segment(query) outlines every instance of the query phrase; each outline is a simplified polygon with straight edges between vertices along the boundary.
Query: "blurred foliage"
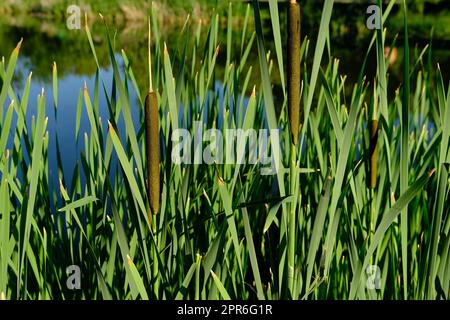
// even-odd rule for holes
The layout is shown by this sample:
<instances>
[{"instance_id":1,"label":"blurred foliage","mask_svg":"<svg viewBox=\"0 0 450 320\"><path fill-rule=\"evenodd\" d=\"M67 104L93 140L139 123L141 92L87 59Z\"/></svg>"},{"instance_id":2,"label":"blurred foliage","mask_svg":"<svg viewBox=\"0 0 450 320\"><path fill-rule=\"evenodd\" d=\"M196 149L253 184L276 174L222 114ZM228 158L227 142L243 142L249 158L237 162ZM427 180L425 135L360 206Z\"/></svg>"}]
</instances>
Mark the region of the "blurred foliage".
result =
<instances>
[{"instance_id":1,"label":"blurred foliage","mask_svg":"<svg viewBox=\"0 0 450 320\"><path fill-rule=\"evenodd\" d=\"M104 29L100 20L94 12L102 12L109 25L117 30L116 41L116 52L125 49L134 67L138 82L146 80L146 18L152 2L141 0L105 0L101 1L81 0L5 0L0 5L0 12L4 13L0 25L0 56L5 55L12 50L20 39L24 39L22 57L26 57L35 77L45 80L51 80L51 67L47 61L57 61L60 77L71 74L80 75L93 75L96 69L84 30L68 30L65 24L65 11L68 5L76 3L87 13L90 26L95 35L102 35ZM344 72L355 79L359 70L354 69L354 61L361 57L354 57L354 50L367 47L371 32L365 26L367 16L364 9L367 4L340 4L335 5L330 27L331 43L342 62ZM444 66L450 63L450 12L447 8L450 4L439 1L424 1L412 0L410 8L409 21L410 35L413 43L427 44L433 31L434 48L442 50L435 55ZM168 42L176 40L188 14L192 13L190 19L197 23L207 24L213 10L221 14L221 28L219 28L219 44L223 50L226 42L226 1L206 0L160 0L153 2L160 20L162 39ZM315 35L318 31L323 6L322 1L312 0L303 0L302 5L302 36ZM233 7L233 31L239 34L245 13L246 3L242 1L235 1ZM390 36L401 32L403 24L403 17L400 9L395 7L387 25ZM94 37L101 67L107 68L109 64L107 45L103 41L101 36ZM272 40L272 33L268 3L261 3L265 39ZM284 4L280 3L280 21L282 30L286 30L286 12ZM281 94L279 73L274 71L275 93ZM224 55L219 55L218 72L224 72ZM255 84L259 76L259 68L254 65L252 79ZM391 70L394 79L401 78L401 71L397 76L395 64ZM268 41L267 48L272 52L276 52L272 41ZM257 61L257 52L251 52L252 61ZM140 88L145 88L147 83L139 83ZM392 39L387 38L387 44L391 43ZM401 45L401 41L397 41L397 45Z\"/></svg>"}]
</instances>

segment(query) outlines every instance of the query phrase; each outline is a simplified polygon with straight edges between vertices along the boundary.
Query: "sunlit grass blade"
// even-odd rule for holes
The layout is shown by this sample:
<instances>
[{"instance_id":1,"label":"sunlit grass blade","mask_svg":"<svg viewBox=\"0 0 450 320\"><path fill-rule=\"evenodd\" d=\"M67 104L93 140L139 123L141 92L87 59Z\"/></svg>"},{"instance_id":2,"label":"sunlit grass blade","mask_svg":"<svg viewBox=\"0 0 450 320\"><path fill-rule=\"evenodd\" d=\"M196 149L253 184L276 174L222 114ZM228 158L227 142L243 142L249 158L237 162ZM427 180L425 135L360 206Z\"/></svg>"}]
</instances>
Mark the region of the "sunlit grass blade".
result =
<instances>
[{"instance_id":1,"label":"sunlit grass blade","mask_svg":"<svg viewBox=\"0 0 450 320\"><path fill-rule=\"evenodd\" d=\"M404 78L401 111L401 137L400 160L400 192L401 194L405 193L408 187L408 182L409 162L408 158L409 152L409 123L410 89L409 66L409 48L408 29L406 0L403 1L404 10L404 30L405 36L404 51ZM403 298L406 299L408 294L408 208L406 204L401 213L401 242L403 282Z\"/></svg>"},{"instance_id":2,"label":"sunlit grass blade","mask_svg":"<svg viewBox=\"0 0 450 320\"><path fill-rule=\"evenodd\" d=\"M221 295L224 300L231 300L231 298L220 280L217 276L213 271L211 271L211 275L214 281L214 282L218 289Z\"/></svg>"}]
</instances>

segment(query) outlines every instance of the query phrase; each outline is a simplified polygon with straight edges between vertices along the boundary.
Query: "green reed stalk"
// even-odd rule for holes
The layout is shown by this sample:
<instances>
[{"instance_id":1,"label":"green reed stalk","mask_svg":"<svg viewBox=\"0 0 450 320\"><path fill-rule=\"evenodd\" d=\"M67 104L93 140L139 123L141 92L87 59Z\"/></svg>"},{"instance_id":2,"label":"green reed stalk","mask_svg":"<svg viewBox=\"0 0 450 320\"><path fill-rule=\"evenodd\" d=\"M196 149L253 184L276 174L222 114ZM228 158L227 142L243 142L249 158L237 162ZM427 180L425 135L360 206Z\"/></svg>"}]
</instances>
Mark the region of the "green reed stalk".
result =
<instances>
[{"instance_id":1,"label":"green reed stalk","mask_svg":"<svg viewBox=\"0 0 450 320\"><path fill-rule=\"evenodd\" d=\"M373 190L374 189L376 188L377 180L377 166L378 138L378 121L377 119L373 119L369 122L370 132L370 173L369 188Z\"/></svg>"},{"instance_id":2,"label":"green reed stalk","mask_svg":"<svg viewBox=\"0 0 450 320\"><path fill-rule=\"evenodd\" d=\"M288 65L287 73L288 81L288 111L292 140L290 158L290 192L294 195L296 188L296 148L298 141L298 137L300 113L300 7L296 0L291 0L288 7ZM294 294L294 285L295 257L296 203L295 196L290 208L288 235L288 287L292 297Z\"/></svg>"},{"instance_id":3,"label":"green reed stalk","mask_svg":"<svg viewBox=\"0 0 450 320\"><path fill-rule=\"evenodd\" d=\"M377 183L377 171L378 149L378 126L376 100L377 98L375 94L374 97L375 101L374 105L372 118L369 122L370 137L369 150L369 162L370 160L369 177L368 186L370 190L370 199L371 203L370 210L370 221L369 238L374 231L374 227L375 223L374 218L374 212L375 208L374 203L374 191L376 187Z\"/></svg>"},{"instance_id":4,"label":"green reed stalk","mask_svg":"<svg viewBox=\"0 0 450 320\"><path fill-rule=\"evenodd\" d=\"M400 160L400 192L403 194L408 189L409 183L408 184L409 161L408 157L409 153L409 110L410 88L409 65L409 45L408 36L407 13L407 8L406 1L403 2L404 12L404 75L404 83L402 99L401 118L401 137ZM408 213L408 206L405 206L401 213L400 226L401 230L400 234L401 238L401 251L403 282L403 298L407 300L408 292Z\"/></svg>"},{"instance_id":5,"label":"green reed stalk","mask_svg":"<svg viewBox=\"0 0 450 320\"><path fill-rule=\"evenodd\" d=\"M295 260L295 248L296 232L295 234L296 226L296 210L297 198L294 196L291 203L289 219L288 234L288 288L293 296L294 282ZM291 148L290 177L291 175L290 184L291 194L294 194L296 186L296 145L292 143Z\"/></svg>"}]
</instances>

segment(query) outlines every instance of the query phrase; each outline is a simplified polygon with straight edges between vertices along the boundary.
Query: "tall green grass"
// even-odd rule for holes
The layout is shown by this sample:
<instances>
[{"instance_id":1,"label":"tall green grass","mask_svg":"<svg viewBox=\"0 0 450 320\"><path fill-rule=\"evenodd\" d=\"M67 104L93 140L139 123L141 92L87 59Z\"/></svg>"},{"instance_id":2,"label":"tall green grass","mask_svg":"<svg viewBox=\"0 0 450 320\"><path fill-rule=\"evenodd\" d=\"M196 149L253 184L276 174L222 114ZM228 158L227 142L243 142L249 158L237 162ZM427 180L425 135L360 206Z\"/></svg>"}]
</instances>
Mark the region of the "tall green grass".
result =
<instances>
[{"instance_id":1,"label":"tall green grass","mask_svg":"<svg viewBox=\"0 0 450 320\"><path fill-rule=\"evenodd\" d=\"M384 54L386 30L376 31L350 98L346 95L347 78L341 75L339 61L332 56L328 32L334 0L325 0L318 37L310 66L310 39L302 38L300 52L301 74L300 104L304 110L298 143L292 143L288 106L289 91L276 101L272 89L274 64L292 66L283 61L284 40L281 36L279 11L275 1L269 1L276 57L266 50L258 0L247 6L244 30L238 38L230 31L224 44L218 39L219 17L215 15L208 26L192 24L188 19L176 43L160 38L155 9L151 15L152 29L151 91L154 95L147 135L145 125L147 88L138 88L132 64L123 50L118 60L110 30L105 23L105 37L113 73L113 79L102 79L95 46L88 26L84 29L98 68L94 87L80 89L75 133L78 137L81 114L87 115L91 128L78 142L85 149L80 153L81 165L75 165L70 176L65 175L58 159L59 186L52 186L49 177L49 145L57 140L46 132L46 93L42 92L36 105L28 105L31 75L26 80L23 92L15 92L12 81L21 44L0 65L1 88L0 97L0 297L8 299L448 299L450 283L450 215L448 210L450 114L450 87L444 84L440 67L431 66L432 46L408 53L408 35L405 3L405 33L404 82L394 94L387 91L388 68ZM279 129L281 141L269 140L269 148L281 146L281 153L275 157L276 176L261 175L261 164L208 164L177 165L172 162L172 131L183 127L194 135L194 121L203 121L205 128ZM72 291L66 287L66 267L80 265L82 276L81 289ZM53 105L56 119L59 105L57 66L53 67ZM155 167L160 171L160 206L150 204L155 187ZM379 266L379 287L372 290L372 274L367 274L368 266ZM226 72L219 76L215 66L222 55L226 55ZM377 63L376 78L365 77L367 63ZM99 118L99 107L109 110L108 129ZM261 83L248 82L255 67L260 69ZM254 65L247 58L250 50L258 50L259 61ZM136 91L139 110L132 110L131 91ZM141 114L138 126L131 120L133 111ZM160 163L154 164L149 152L160 154ZM382 17L385 22L393 5L392 0ZM99 91L106 96L107 105L100 105ZM234 4L230 4L227 19L231 22ZM29 113L36 115L28 127L26 120ZM281 79L291 71L280 68ZM376 52L376 61L369 61L372 51ZM147 215L150 206L159 214ZM149 165L153 168L152 178L148 179ZM7 142L12 140L12 149L6 150ZM224 135L224 145L232 142ZM125 130L118 130L121 119ZM107 80L113 84L107 91ZM379 121L374 130L373 119Z\"/></svg>"}]
</instances>

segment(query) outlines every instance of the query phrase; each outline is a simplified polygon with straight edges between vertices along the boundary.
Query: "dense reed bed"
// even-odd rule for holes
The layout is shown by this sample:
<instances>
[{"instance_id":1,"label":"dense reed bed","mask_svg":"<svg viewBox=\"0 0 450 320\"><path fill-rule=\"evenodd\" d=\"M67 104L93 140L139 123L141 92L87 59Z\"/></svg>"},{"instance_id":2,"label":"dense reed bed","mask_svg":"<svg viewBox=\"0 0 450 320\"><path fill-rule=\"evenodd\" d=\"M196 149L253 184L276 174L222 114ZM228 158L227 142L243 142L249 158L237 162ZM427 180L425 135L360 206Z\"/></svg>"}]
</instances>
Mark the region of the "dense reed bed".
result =
<instances>
[{"instance_id":1,"label":"dense reed bed","mask_svg":"<svg viewBox=\"0 0 450 320\"><path fill-rule=\"evenodd\" d=\"M177 40L166 43L160 38L153 10L151 31L150 88L139 88L133 72L133 63L122 50L120 59L116 54L111 32L105 24L105 37L114 78L102 79L98 70L94 87L80 90L77 114L77 138L81 114L87 116L92 128L77 142L84 147L70 176L65 175L58 156L59 186L52 186L49 176L49 145L58 141L47 133L46 94L43 90L36 105L28 105L31 74L27 77L23 92L16 92L11 84L21 44L0 65L1 88L0 97L0 298L5 299L448 299L450 283L449 141L450 137L450 86L444 84L439 66L431 65L432 45L409 51L407 23L404 32L404 82L396 92L387 92L389 56L385 57L385 39L387 30L376 30L350 97L345 92L346 82L327 40L334 0L325 0L314 51L307 36L302 38L300 46L281 34L279 8L274 0L269 1L275 52L267 52L257 0L247 7L244 26L239 38L232 32L233 4L229 5L227 43L218 43L219 16L214 16L208 26L186 22ZM175 143L171 134L181 127L195 136L195 122L202 122L204 129L271 129L280 132L280 142L272 136L266 145L274 155L275 175L263 175L262 162L178 164L171 157ZM66 285L68 265L79 265L81 272L80 290L69 290ZM284 96L275 98L272 91L273 66L278 63ZM55 115L59 108L57 64L53 68L53 102ZM136 92L140 117L138 126L132 119L131 91ZM226 59L226 72L218 77L215 64L220 55ZM90 30L84 29L99 71L100 65ZM377 64L376 78L366 78L366 64ZM288 13L295 31L299 24L299 10ZM108 128L99 117L99 108L109 109ZM225 134L223 144L251 145L247 140L232 141ZM257 67L261 75L259 84L248 81ZM258 50L259 61L248 61L250 50ZM189 153L193 157L203 153L194 144ZM384 23L395 1L384 7ZM107 105L98 105L101 92L107 97ZM290 51L288 64L283 59L286 46ZM36 115L28 126L26 114ZM376 52L376 61L370 60L370 52ZM119 121L124 121L124 130L119 130ZM69 147L57 153L72 151Z\"/></svg>"}]
</instances>

